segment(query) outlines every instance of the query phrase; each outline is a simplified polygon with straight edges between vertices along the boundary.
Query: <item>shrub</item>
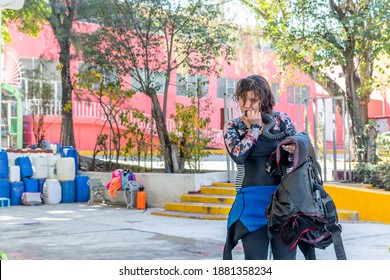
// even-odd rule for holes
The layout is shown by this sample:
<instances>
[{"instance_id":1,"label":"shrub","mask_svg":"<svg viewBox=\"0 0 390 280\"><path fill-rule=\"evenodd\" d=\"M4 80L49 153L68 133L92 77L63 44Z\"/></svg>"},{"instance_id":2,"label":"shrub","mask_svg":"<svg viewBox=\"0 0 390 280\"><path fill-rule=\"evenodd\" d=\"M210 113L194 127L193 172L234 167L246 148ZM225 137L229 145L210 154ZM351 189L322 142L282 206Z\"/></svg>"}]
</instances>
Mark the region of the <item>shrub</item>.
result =
<instances>
[{"instance_id":1,"label":"shrub","mask_svg":"<svg viewBox=\"0 0 390 280\"><path fill-rule=\"evenodd\" d=\"M386 157L390 156L390 132L386 132L379 134L376 140L377 147L377 151L379 156L386 156Z\"/></svg>"},{"instance_id":2,"label":"shrub","mask_svg":"<svg viewBox=\"0 0 390 280\"><path fill-rule=\"evenodd\" d=\"M359 163L353 172L353 181L358 183L362 183L371 184L376 188L381 188L390 191L390 163L370 164L372 163Z\"/></svg>"}]
</instances>

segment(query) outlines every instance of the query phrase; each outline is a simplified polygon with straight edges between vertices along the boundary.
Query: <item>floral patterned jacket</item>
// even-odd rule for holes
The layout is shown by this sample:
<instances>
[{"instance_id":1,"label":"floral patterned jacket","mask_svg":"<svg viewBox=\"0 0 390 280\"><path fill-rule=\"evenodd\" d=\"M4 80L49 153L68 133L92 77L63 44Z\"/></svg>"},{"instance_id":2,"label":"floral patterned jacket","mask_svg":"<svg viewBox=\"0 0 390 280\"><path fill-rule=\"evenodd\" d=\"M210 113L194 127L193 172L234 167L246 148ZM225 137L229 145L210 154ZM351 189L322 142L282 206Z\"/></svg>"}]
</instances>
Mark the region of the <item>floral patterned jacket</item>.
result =
<instances>
[{"instance_id":1,"label":"floral patterned jacket","mask_svg":"<svg viewBox=\"0 0 390 280\"><path fill-rule=\"evenodd\" d=\"M272 153L276 150L279 140L271 140L264 137L264 135L260 134L260 125L252 125L249 128L240 118L236 118L227 122L224 127L224 138L226 149L233 161L237 164L238 172L236 178L236 188L239 188L252 185L273 185L278 184L279 178L270 178L269 174L265 172L265 167ZM273 112L273 117L275 121L275 126L269 132L273 134L277 134L288 129L295 129L290 117L286 113L280 112ZM288 161L293 161L292 154L290 159L289 157Z\"/></svg>"},{"instance_id":2,"label":"floral patterned jacket","mask_svg":"<svg viewBox=\"0 0 390 280\"><path fill-rule=\"evenodd\" d=\"M256 145L256 141L259 137L260 129L258 126L249 128L246 125L240 118L236 118L227 122L224 127L224 138L227 149L229 153L232 158L236 163L240 164L244 163L249 154L249 151ZM273 117L276 123L274 127L270 132L274 134L277 134L291 127L295 128L292 121L288 115L282 112L274 112Z\"/></svg>"}]
</instances>

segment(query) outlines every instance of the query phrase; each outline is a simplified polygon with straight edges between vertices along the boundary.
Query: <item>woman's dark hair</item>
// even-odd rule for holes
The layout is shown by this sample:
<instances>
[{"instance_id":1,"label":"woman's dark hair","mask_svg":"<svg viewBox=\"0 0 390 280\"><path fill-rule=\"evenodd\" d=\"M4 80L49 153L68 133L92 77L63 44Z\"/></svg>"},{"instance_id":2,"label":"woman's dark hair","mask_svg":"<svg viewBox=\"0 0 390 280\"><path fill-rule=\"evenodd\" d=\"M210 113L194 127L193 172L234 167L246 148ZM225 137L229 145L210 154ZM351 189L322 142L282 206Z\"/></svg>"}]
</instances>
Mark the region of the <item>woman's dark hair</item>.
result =
<instances>
[{"instance_id":1,"label":"woman's dark hair","mask_svg":"<svg viewBox=\"0 0 390 280\"><path fill-rule=\"evenodd\" d=\"M247 92L252 91L257 99L259 99L260 105L260 109L262 113L271 114L272 116L273 109L275 102L271 89L268 83L265 78L259 75L251 75L239 80L237 84L235 93L235 97L238 101L240 99L246 102Z\"/></svg>"}]
</instances>

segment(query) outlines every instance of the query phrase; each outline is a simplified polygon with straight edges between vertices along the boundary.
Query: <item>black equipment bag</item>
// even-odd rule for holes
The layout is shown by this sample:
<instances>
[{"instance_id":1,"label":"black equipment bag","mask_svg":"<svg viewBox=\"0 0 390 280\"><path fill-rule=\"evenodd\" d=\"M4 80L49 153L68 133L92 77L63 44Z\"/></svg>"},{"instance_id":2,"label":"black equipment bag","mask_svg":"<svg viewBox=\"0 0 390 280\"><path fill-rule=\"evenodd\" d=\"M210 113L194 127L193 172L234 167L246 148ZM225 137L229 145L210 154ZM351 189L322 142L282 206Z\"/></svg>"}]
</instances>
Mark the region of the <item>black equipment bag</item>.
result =
<instances>
[{"instance_id":1,"label":"black equipment bag","mask_svg":"<svg viewBox=\"0 0 390 280\"><path fill-rule=\"evenodd\" d=\"M315 159L315 154L310 139L307 134L303 132L299 132L282 140L273 154L270 159L268 171L273 174L275 171L282 176L281 182L272 197L271 202L267 210L267 215L269 219L269 229L272 231L280 232L282 243L292 249L298 245L304 254L306 259L315 259L315 253L314 248L324 249L333 243L337 259L345 261L346 257L341 236L341 226L339 222L336 207L330 195L324 190L321 175L321 168L319 164ZM292 162L288 161L289 153L282 148L283 145L290 145L295 144L294 158Z\"/></svg>"}]
</instances>

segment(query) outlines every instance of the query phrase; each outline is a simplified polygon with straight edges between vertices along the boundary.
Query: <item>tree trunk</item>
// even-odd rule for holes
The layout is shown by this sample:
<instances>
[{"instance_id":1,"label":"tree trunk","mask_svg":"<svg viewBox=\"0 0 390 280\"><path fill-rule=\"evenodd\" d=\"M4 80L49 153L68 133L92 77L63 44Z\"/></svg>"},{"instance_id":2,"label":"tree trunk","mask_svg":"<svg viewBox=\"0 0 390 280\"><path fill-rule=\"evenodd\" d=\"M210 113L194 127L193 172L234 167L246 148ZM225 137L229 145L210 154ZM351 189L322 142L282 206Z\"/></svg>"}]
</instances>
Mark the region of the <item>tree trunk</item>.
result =
<instances>
[{"instance_id":1,"label":"tree trunk","mask_svg":"<svg viewBox=\"0 0 390 280\"><path fill-rule=\"evenodd\" d=\"M374 164L376 164L378 157L377 159L376 150L376 140L378 133L374 126L370 126L368 129L367 134L367 162Z\"/></svg>"},{"instance_id":2,"label":"tree trunk","mask_svg":"<svg viewBox=\"0 0 390 280\"><path fill-rule=\"evenodd\" d=\"M163 151L165 170L166 173L171 173L175 172L173 166L171 142L168 133L166 125L159 101L155 93L150 95L152 103L152 116L155 121L158 135L160 141L161 147Z\"/></svg>"},{"instance_id":3,"label":"tree trunk","mask_svg":"<svg viewBox=\"0 0 390 280\"><path fill-rule=\"evenodd\" d=\"M179 165L178 172L183 173L185 172L185 166L186 156L183 150L188 148L186 144L186 139L182 137L180 145L182 148L179 153L178 156Z\"/></svg>"},{"instance_id":4,"label":"tree trunk","mask_svg":"<svg viewBox=\"0 0 390 280\"><path fill-rule=\"evenodd\" d=\"M178 148L178 144L176 143L172 143L171 146L172 152L173 168L175 170L179 170L179 164L178 160L179 158L178 153L179 155Z\"/></svg>"},{"instance_id":5,"label":"tree trunk","mask_svg":"<svg viewBox=\"0 0 390 280\"><path fill-rule=\"evenodd\" d=\"M62 89L62 120L60 137L62 146L71 146L75 147L74 130L73 124L72 103L72 84L70 72L70 42L69 37L63 41L58 40L60 44L61 51L59 60L62 67L61 69Z\"/></svg>"},{"instance_id":6,"label":"tree trunk","mask_svg":"<svg viewBox=\"0 0 390 280\"><path fill-rule=\"evenodd\" d=\"M354 141L354 146L358 149L354 151L356 156L359 162L363 162L365 158L364 145L364 140L363 125L361 115L360 101L357 93L354 68L354 62L351 60L347 60L345 70L345 83L346 87L347 103L349 111L351 118L351 133L351 137Z\"/></svg>"},{"instance_id":7,"label":"tree trunk","mask_svg":"<svg viewBox=\"0 0 390 280\"><path fill-rule=\"evenodd\" d=\"M164 95L163 105L163 109L162 114L163 112L164 121L166 121L167 108L168 98L168 91L170 82L170 78L171 72L169 69L171 67L168 67L165 80Z\"/></svg>"},{"instance_id":8,"label":"tree trunk","mask_svg":"<svg viewBox=\"0 0 390 280\"><path fill-rule=\"evenodd\" d=\"M368 98L363 98L365 99L360 98L360 105L361 117L363 126L367 124L368 124L369 119L368 116L368 104L370 100L369 96Z\"/></svg>"},{"instance_id":9,"label":"tree trunk","mask_svg":"<svg viewBox=\"0 0 390 280\"><path fill-rule=\"evenodd\" d=\"M59 60L61 68L62 94L62 107L61 111L62 115L62 119L60 136L60 140L62 145L75 147L72 107L72 93L73 87L70 72L70 58L71 60L70 49L71 44L70 35L72 31L72 26L75 14L75 7L78 1L74 0L71 1L67 1L63 3L66 10L62 11L56 6L60 4L56 1L50 1L51 9L51 14L48 20L60 47L60 53Z\"/></svg>"}]
</instances>

